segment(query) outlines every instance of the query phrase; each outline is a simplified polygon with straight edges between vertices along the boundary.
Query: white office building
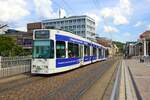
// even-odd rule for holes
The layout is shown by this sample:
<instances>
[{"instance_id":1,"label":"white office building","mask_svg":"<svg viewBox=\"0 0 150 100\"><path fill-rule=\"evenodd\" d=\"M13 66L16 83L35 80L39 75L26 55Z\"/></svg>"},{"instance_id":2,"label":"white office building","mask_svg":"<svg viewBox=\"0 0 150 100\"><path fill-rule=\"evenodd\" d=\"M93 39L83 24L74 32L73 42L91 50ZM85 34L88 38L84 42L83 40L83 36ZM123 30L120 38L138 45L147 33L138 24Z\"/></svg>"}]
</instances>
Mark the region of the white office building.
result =
<instances>
[{"instance_id":1,"label":"white office building","mask_svg":"<svg viewBox=\"0 0 150 100\"><path fill-rule=\"evenodd\" d=\"M56 19L44 20L42 22L42 27L45 28L49 29L50 28L61 29L67 31L69 31L73 33L83 37L86 38L90 39L95 40L96 33L95 32L95 20L85 15L81 16L75 16L60 18Z\"/></svg>"}]
</instances>

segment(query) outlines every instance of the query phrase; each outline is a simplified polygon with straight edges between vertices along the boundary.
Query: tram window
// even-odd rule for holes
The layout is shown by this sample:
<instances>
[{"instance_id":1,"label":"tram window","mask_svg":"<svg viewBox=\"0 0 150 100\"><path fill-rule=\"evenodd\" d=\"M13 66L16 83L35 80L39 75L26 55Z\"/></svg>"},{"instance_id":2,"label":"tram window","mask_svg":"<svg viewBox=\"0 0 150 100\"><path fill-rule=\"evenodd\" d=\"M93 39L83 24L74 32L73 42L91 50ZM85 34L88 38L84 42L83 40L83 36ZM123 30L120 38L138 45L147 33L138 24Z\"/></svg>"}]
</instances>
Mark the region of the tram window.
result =
<instances>
[{"instance_id":1,"label":"tram window","mask_svg":"<svg viewBox=\"0 0 150 100\"><path fill-rule=\"evenodd\" d=\"M99 50L99 58L101 58L102 54L102 52L100 48Z\"/></svg>"},{"instance_id":2,"label":"tram window","mask_svg":"<svg viewBox=\"0 0 150 100\"><path fill-rule=\"evenodd\" d=\"M79 57L82 58L83 56L83 45L80 45L79 48Z\"/></svg>"},{"instance_id":3,"label":"tram window","mask_svg":"<svg viewBox=\"0 0 150 100\"><path fill-rule=\"evenodd\" d=\"M37 46L36 48L36 52L38 55L39 51L39 46Z\"/></svg>"},{"instance_id":4,"label":"tram window","mask_svg":"<svg viewBox=\"0 0 150 100\"><path fill-rule=\"evenodd\" d=\"M75 57L79 57L79 45L77 44L72 43L68 43L68 57L71 58Z\"/></svg>"},{"instance_id":5,"label":"tram window","mask_svg":"<svg viewBox=\"0 0 150 100\"><path fill-rule=\"evenodd\" d=\"M54 58L54 41L52 40L50 40L50 58Z\"/></svg>"},{"instance_id":6,"label":"tram window","mask_svg":"<svg viewBox=\"0 0 150 100\"><path fill-rule=\"evenodd\" d=\"M88 56L90 56L90 46L87 46Z\"/></svg>"},{"instance_id":7,"label":"tram window","mask_svg":"<svg viewBox=\"0 0 150 100\"><path fill-rule=\"evenodd\" d=\"M84 56L90 56L90 47L85 45L84 46Z\"/></svg>"},{"instance_id":8,"label":"tram window","mask_svg":"<svg viewBox=\"0 0 150 100\"><path fill-rule=\"evenodd\" d=\"M65 48L66 46L64 41L56 41L56 57L59 58L65 58L66 56L66 52Z\"/></svg>"},{"instance_id":9,"label":"tram window","mask_svg":"<svg viewBox=\"0 0 150 100\"><path fill-rule=\"evenodd\" d=\"M33 56L32 54L33 58L54 58L54 41L52 40L48 41L34 41L33 52ZM44 45L39 44L42 42Z\"/></svg>"},{"instance_id":10,"label":"tram window","mask_svg":"<svg viewBox=\"0 0 150 100\"><path fill-rule=\"evenodd\" d=\"M101 53L103 57L103 49L101 49Z\"/></svg>"},{"instance_id":11,"label":"tram window","mask_svg":"<svg viewBox=\"0 0 150 100\"><path fill-rule=\"evenodd\" d=\"M87 54L88 50L87 52L87 46L84 46L84 55L87 56L88 56Z\"/></svg>"},{"instance_id":12,"label":"tram window","mask_svg":"<svg viewBox=\"0 0 150 100\"><path fill-rule=\"evenodd\" d=\"M95 47L93 47L93 56L97 56L96 55L97 52Z\"/></svg>"}]
</instances>

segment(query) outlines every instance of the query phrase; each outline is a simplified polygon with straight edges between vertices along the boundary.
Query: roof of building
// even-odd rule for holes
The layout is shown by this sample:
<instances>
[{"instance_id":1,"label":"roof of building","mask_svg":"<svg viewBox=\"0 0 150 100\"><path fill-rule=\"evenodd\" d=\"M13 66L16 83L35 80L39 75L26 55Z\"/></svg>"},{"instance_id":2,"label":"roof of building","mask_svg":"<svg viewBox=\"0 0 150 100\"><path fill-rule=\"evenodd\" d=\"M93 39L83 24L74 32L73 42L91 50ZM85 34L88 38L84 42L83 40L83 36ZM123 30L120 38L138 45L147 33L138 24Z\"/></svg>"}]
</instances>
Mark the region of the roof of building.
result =
<instances>
[{"instance_id":1,"label":"roof of building","mask_svg":"<svg viewBox=\"0 0 150 100\"><path fill-rule=\"evenodd\" d=\"M72 18L71 19L83 17L86 17L90 19L95 22L96 21L92 18L86 15L83 15L79 16L72 16L60 18L50 19L41 21L44 22L56 20L68 19Z\"/></svg>"},{"instance_id":2,"label":"roof of building","mask_svg":"<svg viewBox=\"0 0 150 100\"><path fill-rule=\"evenodd\" d=\"M150 39L150 30L146 31L140 35L140 39Z\"/></svg>"},{"instance_id":3,"label":"roof of building","mask_svg":"<svg viewBox=\"0 0 150 100\"><path fill-rule=\"evenodd\" d=\"M111 47L111 40L108 39L103 37L97 37L96 39L98 43L105 46L106 47Z\"/></svg>"},{"instance_id":4,"label":"roof of building","mask_svg":"<svg viewBox=\"0 0 150 100\"><path fill-rule=\"evenodd\" d=\"M9 33L11 34L12 33L26 33L23 31L21 31L13 29L8 29L6 33L10 34Z\"/></svg>"}]
</instances>

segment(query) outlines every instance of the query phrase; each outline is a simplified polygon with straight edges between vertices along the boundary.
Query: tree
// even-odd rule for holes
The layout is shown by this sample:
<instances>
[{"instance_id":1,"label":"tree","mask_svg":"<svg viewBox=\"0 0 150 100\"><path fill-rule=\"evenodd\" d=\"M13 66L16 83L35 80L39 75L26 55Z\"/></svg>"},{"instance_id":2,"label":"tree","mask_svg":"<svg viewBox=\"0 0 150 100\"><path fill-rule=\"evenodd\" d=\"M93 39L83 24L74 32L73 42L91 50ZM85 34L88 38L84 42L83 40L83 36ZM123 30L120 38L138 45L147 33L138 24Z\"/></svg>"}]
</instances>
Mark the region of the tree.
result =
<instances>
[{"instance_id":1,"label":"tree","mask_svg":"<svg viewBox=\"0 0 150 100\"><path fill-rule=\"evenodd\" d=\"M22 47L19 46L14 43L16 43L16 39L12 37L5 36L1 35L0 38L0 56L22 56L26 53L25 52Z\"/></svg>"},{"instance_id":2,"label":"tree","mask_svg":"<svg viewBox=\"0 0 150 100\"><path fill-rule=\"evenodd\" d=\"M113 41L114 45L115 43L116 45L119 49L119 52L122 53L123 53L123 47L125 44L121 42L115 41Z\"/></svg>"}]
</instances>

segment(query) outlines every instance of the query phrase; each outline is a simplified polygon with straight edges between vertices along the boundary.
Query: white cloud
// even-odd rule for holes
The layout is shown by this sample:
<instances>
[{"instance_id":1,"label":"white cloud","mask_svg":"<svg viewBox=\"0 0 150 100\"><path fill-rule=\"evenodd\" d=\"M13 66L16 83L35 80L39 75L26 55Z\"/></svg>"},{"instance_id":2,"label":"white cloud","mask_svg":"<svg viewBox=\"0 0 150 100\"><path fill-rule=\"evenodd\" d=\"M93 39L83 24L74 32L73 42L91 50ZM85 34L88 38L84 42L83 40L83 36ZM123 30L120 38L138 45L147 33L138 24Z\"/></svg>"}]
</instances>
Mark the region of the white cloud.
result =
<instances>
[{"instance_id":1,"label":"white cloud","mask_svg":"<svg viewBox=\"0 0 150 100\"><path fill-rule=\"evenodd\" d=\"M53 11L52 6L52 0L34 0L34 1L36 12L39 17L46 18L53 18L57 17L57 14Z\"/></svg>"},{"instance_id":2,"label":"white cloud","mask_svg":"<svg viewBox=\"0 0 150 100\"><path fill-rule=\"evenodd\" d=\"M146 30L150 30L150 24L148 25Z\"/></svg>"},{"instance_id":3,"label":"white cloud","mask_svg":"<svg viewBox=\"0 0 150 100\"><path fill-rule=\"evenodd\" d=\"M128 24L129 22L126 17L125 17L120 14L121 15L115 15L114 17L114 21L113 21L115 25Z\"/></svg>"},{"instance_id":4,"label":"white cloud","mask_svg":"<svg viewBox=\"0 0 150 100\"><path fill-rule=\"evenodd\" d=\"M113 10L109 8L103 8L101 11L101 15L105 18L113 16Z\"/></svg>"},{"instance_id":5,"label":"white cloud","mask_svg":"<svg viewBox=\"0 0 150 100\"><path fill-rule=\"evenodd\" d=\"M132 35L128 32L127 32L123 34L127 37L130 37Z\"/></svg>"},{"instance_id":6,"label":"white cloud","mask_svg":"<svg viewBox=\"0 0 150 100\"><path fill-rule=\"evenodd\" d=\"M57 11L55 12L52 7L52 0L32 0L34 1L28 0L0 0L0 23L7 23L12 25L14 25L9 27L17 27L15 28L21 30L26 31L26 23L33 21L39 20L43 20L45 18L54 18L59 17L58 15L59 13ZM65 10L63 9L61 9L62 14L62 18L63 17L67 15ZM35 18L31 17L34 16L35 16ZM33 12L33 14L30 13Z\"/></svg>"},{"instance_id":7,"label":"white cloud","mask_svg":"<svg viewBox=\"0 0 150 100\"><path fill-rule=\"evenodd\" d=\"M27 28L24 26L15 28L16 30L23 31L27 31Z\"/></svg>"},{"instance_id":8,"label":"white cloud","mask_svg":"<svg viewBox=\"0 0 150 100\"><path fill-rule=\"evenodd\" d=\"M107 18L113 18L113 23L116 25L128 24L129 23L128 18L128 16L132 14L132 10L131 3L130 4L129 0L120 0L119 4L113 7L107 7L102 9L101 12L100 11L102 17Z\"/></svg>"},{"instance_id":9,"label":"white cloud","mask_svg":"<svg viewBox=\"0 0 150 100\"><path fill-rule=\"evenodd\" d=\"M140 21L138 21L134 26L134 27L138 27L142 25L143 23Z\"/></svg>"},{"instance_id":10,"label":"white cloud","mask_svg":"<svg viewBox=\"0 0 150 100\"><path fill-rule=\"evenodd\" d=\"M27 5L25 1L26 0L0 0L0 15L1 13L0 18L0 22L13 22L21 19L21 18L26 16L30 14L30 13L27 9Z\"/></svg>"},{"instance_id":11,"label":"white cloud","mask_svg":"<svg viewBox=\"0 0 150 100\"><path fill-rule=\"evenodd\" d=\"M44 18L59 18L59 10L55 12L52 7L52 0L34 0L35 9L36 13L38 16L39 17L43 19ZM65 9L60 8L61 14L60 18L61 16L61 18L65 16L67 16L67 14L65 10Z\"/></svg>"},{"instance_id":12,"label":"white cloud","mask_svg":"<svg viewBox=\"0 0 150 100\"><path fill-rule=\"evenodd\" d=\"M115 33L120 31L116 28L111 26L104 26L104 32L109 33Z\"/></svg>"},{"instance_id":13,"label":"white cloud","mask_svg":"<svg viewBox=\"0 0 150 100\"><path fill-rule=\"evenodd\" d=\"M95 20L96 28L101 20L101 18L95 13L86 13L84 14L90 17Z\"/></svg>"},{"instance_id":14,"label":"white cloud","mask_svg":"<svg viewBox=\"0 0 150 100\"><path fill-rule=\"evenodd\" d=\"M120 7L121 11L124 11L122 12L128 15L130 15L132 11L132 9L131 2L128 0L120 0L119 9Z\"/></svg>"}]
</instances>

